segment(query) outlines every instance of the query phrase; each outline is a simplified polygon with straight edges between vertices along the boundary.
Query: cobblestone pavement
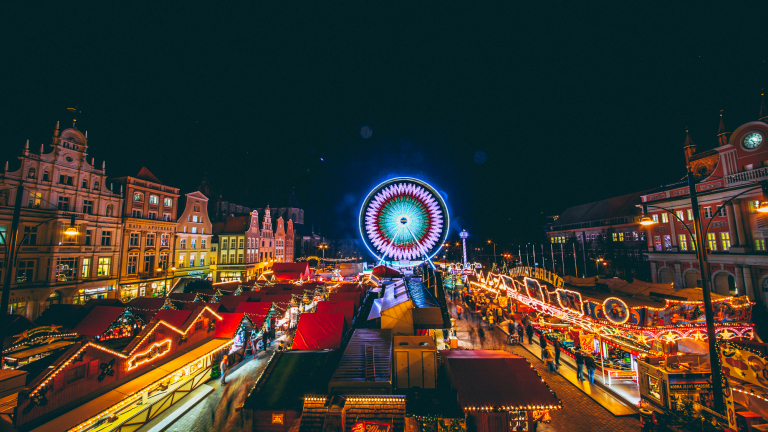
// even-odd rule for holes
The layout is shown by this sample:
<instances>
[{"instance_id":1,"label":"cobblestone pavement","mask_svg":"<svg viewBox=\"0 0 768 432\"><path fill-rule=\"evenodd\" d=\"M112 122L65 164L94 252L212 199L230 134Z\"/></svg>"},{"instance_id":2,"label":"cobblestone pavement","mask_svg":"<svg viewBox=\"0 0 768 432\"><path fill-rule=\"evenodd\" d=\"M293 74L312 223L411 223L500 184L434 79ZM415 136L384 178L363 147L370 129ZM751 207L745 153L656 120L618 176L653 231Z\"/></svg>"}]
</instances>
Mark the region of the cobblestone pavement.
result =
<instances>
[{"instance_id":1,"label":"cobblestone pavement","mask_svg":"<svg viewBox=\"0 0 768 432\"><path fill-rule=\"evenodd\" d=\"M460 342L460 348L469 349L496 349L505 350L524 357L530 362L546 381L563 403L563 409L551 411L552 423L539 425L538 432L611 432L640 431L639 419L632 417L616 417L562 377L556 373L552 374L548 373L544 364L537 358L521 346L510 346L505 343L506 335L498 329L490 330L484 329L482 338L478 330L481 321L478 314L470 314L465 311L462 315L462 319L456 321L458 330L457 335ZM456 316L455 309L449 300L449 306L452 316Z\"/></svg>"}]
</instances>

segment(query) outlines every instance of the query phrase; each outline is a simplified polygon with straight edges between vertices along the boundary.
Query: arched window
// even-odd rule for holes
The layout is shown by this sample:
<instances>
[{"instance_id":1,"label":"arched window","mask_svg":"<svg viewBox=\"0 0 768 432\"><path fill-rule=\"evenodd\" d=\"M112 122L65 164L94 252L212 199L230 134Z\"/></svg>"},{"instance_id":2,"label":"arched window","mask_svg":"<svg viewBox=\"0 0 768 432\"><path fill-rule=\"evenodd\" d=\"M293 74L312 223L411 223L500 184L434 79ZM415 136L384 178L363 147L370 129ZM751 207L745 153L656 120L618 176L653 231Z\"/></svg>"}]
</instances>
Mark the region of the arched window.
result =
<instances>
[{"instance_id":1,"label":"arched window","mask_svg":"<svg viewBox=\"0 0 768 432\"><path fill-rule=\"evenodd\" d=\"M106 216L112 216L113 210L113 205L111 204L109 204L106 209Z\"/></svg>"},{"instance_id":2,"label":"arched window","mask_svg":"<svg viewBox=\"0 0 768 432\"><path fill-rule=\"evenodd\" d=\"M34 179L36 175L36 171L34 167L30 167L28 173L28 178Z\"/></svg>"}]
</instances>

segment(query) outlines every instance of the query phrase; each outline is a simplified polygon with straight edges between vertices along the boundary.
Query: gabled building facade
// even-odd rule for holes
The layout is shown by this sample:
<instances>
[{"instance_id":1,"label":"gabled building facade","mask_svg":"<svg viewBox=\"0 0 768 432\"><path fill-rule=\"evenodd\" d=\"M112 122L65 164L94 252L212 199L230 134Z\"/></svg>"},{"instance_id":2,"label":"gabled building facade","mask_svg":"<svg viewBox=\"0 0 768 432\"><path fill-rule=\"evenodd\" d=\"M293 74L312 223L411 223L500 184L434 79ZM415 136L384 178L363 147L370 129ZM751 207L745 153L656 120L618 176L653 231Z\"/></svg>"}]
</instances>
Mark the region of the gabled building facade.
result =
<instances>
[{"instance_id":1,"label":"gabled building facade","mask_svg":"<svg viewBox=\"0 0 768 432\"><path fill-rule=\"evenodd\" d=\"M187 194L185 208L178 220L176 236L175 269L170 269L174 278L188 277L204 279L211 278L210 266L215 261L211 253L212 223L207 212L208 198L200 192L195 191Z\"/></svg>"},{"instance_id":2,"label":"gabled building facade","mask_svg":"<svg viewBox=\"0 0 768 432\"><path fill-rule=\"evenodd\" d=\"M57 123L48 154L41 143L39 154L31 153L28 141L23 150L18 168L11 172L8 162L0 178L0 251L5 257L10 245L13 215L18 212L20 219L15 250L18 254L9 267L11 274L11 293L9 310L4 312L24 315L33 320L50 304L67 303L84 303L93 298L115 297L117 286L117 264L121 242L120 236L122 197L108 188L104 162L99 170L93 158L88 163L88 136L74 127L60 131ZM65 235L65 231L72 223L73 216L78 235ZM4 261L0 271L6 272ZM16 209L17 197L20 205Z\"/></svg>"},{"instance_id":3,"label":"gabled building facade","mask_svg":"<svg viewBox=\"0 0 768 432\"><path fill-rule=\"evenodd\" d=\"M134 177L129 176L115 179L121 186L125 194L123 215L122 248L120 260L120 299L126 301L139 297L153 297L165 295L169 290L170 283L166 270L174 266L169 264L173 259L177 223L176 218L178 206L179 189L164 185L145 167Z\"/></svg>"}]
</instances>

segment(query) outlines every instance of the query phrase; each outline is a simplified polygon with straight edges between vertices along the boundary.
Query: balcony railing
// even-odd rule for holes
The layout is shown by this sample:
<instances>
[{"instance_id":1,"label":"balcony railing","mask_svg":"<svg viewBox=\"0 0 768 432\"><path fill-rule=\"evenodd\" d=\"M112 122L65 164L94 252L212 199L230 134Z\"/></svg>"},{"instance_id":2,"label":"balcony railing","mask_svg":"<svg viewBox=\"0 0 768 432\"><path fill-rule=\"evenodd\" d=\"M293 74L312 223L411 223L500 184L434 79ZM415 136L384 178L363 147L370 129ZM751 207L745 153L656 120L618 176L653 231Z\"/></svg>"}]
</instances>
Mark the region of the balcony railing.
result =
<instances>
[{"instance_id":1,"label":"balcony railing","mask_svg":"<svg viewBox=\"0 0 768 432\"><path fill-rule=\"evenodd\" d=\"M748 183L766 180L768 180L768 167L762 167L756 169L745 171L729 175L725 177L725 182L726 186L732 186L737 185L743 183Z\"/></svg>"}]
</instances>

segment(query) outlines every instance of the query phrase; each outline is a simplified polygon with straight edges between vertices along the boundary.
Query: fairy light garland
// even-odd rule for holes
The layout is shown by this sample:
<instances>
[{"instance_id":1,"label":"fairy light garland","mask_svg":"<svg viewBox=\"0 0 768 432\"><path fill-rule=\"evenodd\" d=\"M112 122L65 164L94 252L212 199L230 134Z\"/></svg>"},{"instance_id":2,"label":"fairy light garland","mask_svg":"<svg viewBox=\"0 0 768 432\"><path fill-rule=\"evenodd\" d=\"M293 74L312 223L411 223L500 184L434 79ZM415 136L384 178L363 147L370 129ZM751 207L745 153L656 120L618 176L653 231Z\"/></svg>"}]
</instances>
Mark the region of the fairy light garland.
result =
<instances>
[{"instance_id":1,"label":"fairy light garland","mask_svg":"<svg viewBox=\"0 0 768 432\"><path fill-rule=\"evenodd\" d=\"M3 354L8 353L16 349L24 346L33 345L37 341L41 339L60 338L79 336L79 334L75 333L69 333L65 334L59 334L44 336L37 337L30 340L26 342L17 344L10 347L2 351Z\"/></svg>"}]
</instances>

